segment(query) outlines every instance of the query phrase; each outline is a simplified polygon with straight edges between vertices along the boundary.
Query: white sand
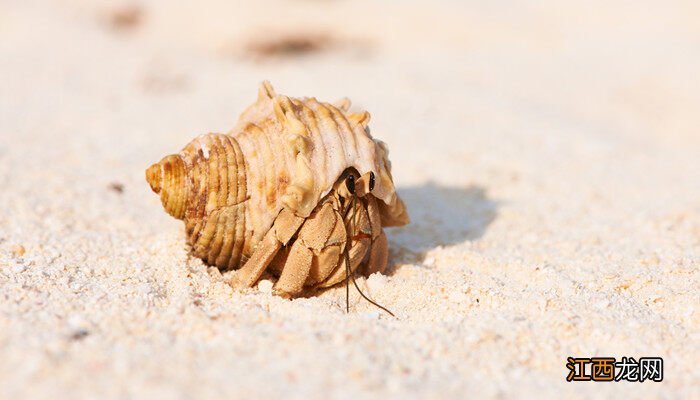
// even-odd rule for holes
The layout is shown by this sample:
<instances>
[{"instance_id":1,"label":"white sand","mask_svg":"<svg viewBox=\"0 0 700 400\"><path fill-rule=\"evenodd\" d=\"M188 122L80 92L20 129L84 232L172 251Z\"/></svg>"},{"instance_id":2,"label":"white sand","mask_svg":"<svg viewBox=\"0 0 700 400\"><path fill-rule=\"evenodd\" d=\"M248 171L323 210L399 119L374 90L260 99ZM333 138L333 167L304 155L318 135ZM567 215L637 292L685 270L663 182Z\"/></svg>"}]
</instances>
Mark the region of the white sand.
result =
<instances>
[{"instance_id":1,"label":"white sand","mask_svg":"<svg viewBox=\"0 0 700 400\"><path fill-rule=\"evenodd\" d=\"M0 6L0 398L284 398L455 397L639 397L700 398L700 50L699 3L631 2L614 7L609 1L551 2L532 8L515 2L413 1L291 1L263 2L254 8L222 1L194 6L164 0L145 3L140 21L110 26L111 13L130 3L77 1L49 2L9 0ZM415 223L390 232L392 274L359 281L373 297L393 310L400 319L387 318L352 292L352 313L344 314L344 288L333 289L318 297L288 301L269 295L269 281L246 293L235 292L186 251L182 224L167 216L143 179L145 166L182 147L198 133L228 131L242 109L254 99L259 81L269 78L281 93L331 100L345 96L373 114L372 133L389 143L397 184ZM566 383L566 356L663 356L666 370L663 383ZM303 34L331 32L336 40L312 55L268 58L245 51L249 39L265 40L291 31ZM108 187L115 181L125 186L122 194Z\"/></svg>"}]
</instances>

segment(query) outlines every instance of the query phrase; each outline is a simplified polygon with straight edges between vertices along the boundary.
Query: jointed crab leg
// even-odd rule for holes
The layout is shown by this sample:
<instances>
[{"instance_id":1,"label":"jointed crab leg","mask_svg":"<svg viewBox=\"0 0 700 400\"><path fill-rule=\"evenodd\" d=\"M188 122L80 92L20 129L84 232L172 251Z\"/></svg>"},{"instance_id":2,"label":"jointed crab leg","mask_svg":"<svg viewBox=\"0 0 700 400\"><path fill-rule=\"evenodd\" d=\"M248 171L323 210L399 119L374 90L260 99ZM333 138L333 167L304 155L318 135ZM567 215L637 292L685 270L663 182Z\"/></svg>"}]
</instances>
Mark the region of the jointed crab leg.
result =
<instances>
[{"instance_id":1,"label":"jointed crab leg","mask_svg":"<svg viewBox=\"0 0 700 400\"><path fill-rule=\"evenodd\" d=\"M366 276L376 272L384 273L388 260L388 240L382 228L379 209L376 199L372 196L366 196L368 214L372 233L372 241L369 259L365 268Z\"/></svg>"},{"instance_id":2,"label":"jointed crab leg","mask_svg":"<svg viewBox=\"0 0 700 400\"><path fill-rule=\"evenodd\" d=\"M341 238L331 238L331 234L339 232L335 228L338 223L335 211L331 202L325 202L320 208L312 213L305 221L292 245L286 260L279 279L274 287L275 293L284 297L292 297L301 293L310 276L313 264L317 267L321 266L319 259L324 259L335 256L335 260L331 260L333 264L337 264L337 258L339 254L337 243ZM315 275L319 275L319 271L315 271Z\"/></svg>"},{"instance_id":3,"label":"jointed crab leg","mask_svg":"<svg viewBox=\"0 0 700 400\"><path fill-rule=\"evenodd\" d=\"M256 247L250 259L232 277L231 284L238 287L249 287L256 283L266 268L279 273L279 278L273 289L275 294L290 298L298 295L307 287L330 287L345 280L348 286L350 279L363 297L391 314L388 310L372 301L362 293L354 279L354 274L364 260L368 259L364 272L368 274L385 271L388 256L387 239L382 229L380 211L375 198L366 191L366 182L359 180L349 193L333 192L305 219L286 209L279 214L271 228ZM357 192L363 193L363 197L357 198Z\"/></svg>"},{"instance_id":4,"label":"jointed crab leg","mask_svg":"<svg viewBox=\"0 0 700 400\"><path fill-rule=\"evenodd\" d=\"M242 268L235 272L229 283L234 287L251 287L255 284L281 247L289 242L299 228L304 222L304 218L296 216L293 212L283 208L270 230L266 233L262 240L256 247L251 257Z\"/></svg>"},{"instance_id":5,"label":"jointed crab leg","mask_svg":"<svg viewBox=\"0 0 700 400\"><path fill-rule=\"evenodd\" d=\"M348 211L343 221L348 233L348 241L350 246L349 255L350 265L348 273L352 274L355 272L365 257L369 249L371 240L370 223L366 210L361 201L358 199L354 212L356 214L355 219L356 228L354 234L351 229L352 225L353 210ZM323 288L332 286L346 279L346 268L344 259L341 259L336 263L335 268L325 281L318 285Z\"/></svg>"}]
</instances>

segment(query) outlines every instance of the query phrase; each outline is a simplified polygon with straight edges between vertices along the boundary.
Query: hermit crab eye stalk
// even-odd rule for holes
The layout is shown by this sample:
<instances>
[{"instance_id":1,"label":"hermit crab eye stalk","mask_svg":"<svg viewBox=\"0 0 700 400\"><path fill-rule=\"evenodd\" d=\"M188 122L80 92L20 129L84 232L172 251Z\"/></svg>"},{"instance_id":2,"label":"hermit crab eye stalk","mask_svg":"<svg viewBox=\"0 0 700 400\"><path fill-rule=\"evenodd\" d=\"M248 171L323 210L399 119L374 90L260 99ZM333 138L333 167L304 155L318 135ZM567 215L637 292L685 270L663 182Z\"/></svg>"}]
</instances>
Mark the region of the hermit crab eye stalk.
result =
<instances>
[{"instance_id":1,"label":"hermit crab eye stalk","mask_svg":"<svg viewBox=\"0 0 700 400\"><path fill-rule=\"evenodd\" d=\"M369 183L369 191L372 192L375 186L375 176L373 172L370 172Z\"/></svg>"},{"instance_id":2,"label":"hermit crab eye stalk","mask_svg":"<svg viewBox=\"0 0 700 400\"><path fill-rule=\"evenodd\" d=\"M350 194L355 194L355 179L353 175L351 174L346 178L345 185L346 183L346 187Z\"/></svg>"}]
</instances>

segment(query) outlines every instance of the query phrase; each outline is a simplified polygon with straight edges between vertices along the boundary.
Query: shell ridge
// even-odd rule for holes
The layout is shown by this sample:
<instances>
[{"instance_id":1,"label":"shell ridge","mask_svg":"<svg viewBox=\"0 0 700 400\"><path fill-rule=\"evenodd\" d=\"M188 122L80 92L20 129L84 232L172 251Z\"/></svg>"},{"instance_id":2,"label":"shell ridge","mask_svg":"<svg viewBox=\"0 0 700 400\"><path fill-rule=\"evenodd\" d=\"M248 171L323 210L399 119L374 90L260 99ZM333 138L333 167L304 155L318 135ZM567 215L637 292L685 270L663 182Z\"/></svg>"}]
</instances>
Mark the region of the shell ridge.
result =
<instances>
[{"instance_id":1,"label":"shell ridge","mask_svg":"<svg viewBox=\"0 0 700 400\"><path fill-rule=\"evenodd\" d=\"M329 128L328 119L328 110L321 107L321 104L313 99L308 101L309 107L313 113L318 125L320 134L328 144L325 148L324 154L317 155L325 159L325 165L328 167L318 173L322 175L322 183L323 187L320 187L321 191L330 187L336 181L330 182L329 177L333 178L339 176L344 168L348 163L345 145L340 136Z\"/></svg>"},{"instance_id":2,"label":"shell ridge","mask_svg":"<svg viewBox=\"0 0 700 400\"><path fill-rule=\"evenodd\" d=\"M231 204L236 202L238 195L238 189L237 185L231 185L231 181L235 176L237 181L236 164L236 153L232 143L233 139L226 135L222 135L220 138L221 145L223 146L226 157L226 161L224 169L226 170L226 175L227 179L225 180L226 184L227 194L225 200L225 204Z\"/></svg>"},{"instance_id":3,"label":"shell ridge","mask_svg":"<svg viewBox=\"0 0 700 400\"><path fill-rule=\"evenodd\" d=\"M235 206L229 206L221 213L226 216L225 225L223 232L223 239L221 248L215 262L216 266L227 266L232 253L233 247L234 233L236 225L236 213Z\"/></svg>"},{"instance_id":4,"label":"shell ridge","mask_svg":"<svg viewBox=\"0 0 700 400\"><path fill-rule=\"evenodd\" d=\"M251 172L251 176L258 179L249 180L248 185L252 195L256 189L260 192L258 196L251 199L254 203L252 207L257 210L266 210L266 202L265 195L268 185L269 174L267 170L269 155L269 149L266 138L261 137L266 135L256 124L250 123L246 132L250 144L254 149L255 156L248 161L249 167L255 165ZM263 230L269 229L268 220L265 215L258 215L258 213L251 213L253 235L253 239L256 243L262 238Z\"/></svg>"},{"instance_id":5,"label":"shell ridge","mask_svg":"<svg viewBox=\"0 0 700 400\"><path fill-rule=\"evenodd\" d=\"M326 137L322 134L316 121L315 113L305 104L301 102L301 111L302 121L307 127L307 128L311 133L311 139L313 143L320 143L324 155L322 157L318 157L320 165L316 165L317 171L325 171L329 168L328 151L329 145ZM320 150L315 147L314 151Z\"/></svg>"},{"instance_id":6,"label":"shell ridge","mask_svg":"<svg viewBox=\"0 0 700 400\"><path fill-rule=\"evenodd\" d=\"M352 128L348 120L338 109L333 106L329 104L325 104L326 108L331 112L331 116L335 123L339 127L338 132L344 140L349 141L348 146L354 150L353 158L357 158L358 154L358 141L356 137L356 132Z\"/></svg>"},{"instance_id":7,"label":"shell ridge","mask_svg":"<svg viewBox=\"0 0 700 400\"><path fill-rule=\"evenodd\" d=\"M208 178L208 174L203 174L202 169L205 163L194 163L201 148L198 136L193 142L180 153L186 155L193 167L192 168L193 181L200 184L193 186L193 190L197 189L193 196L196 201L192 203L191 213L200 218L199 222L193 227L193 234L190 239L194 248L200 240L206 227L207 219L206 209L207 197L209 183Z\"/></svg>"},{"instance_id":8,"label":"shell ridge","mask_svg":"<svg viewBox=\"0 0 700 400\"><path fill-rule=\"evenodd\" d=\"M207 202L205 210L206 210L207 215L217 206L216 195L219 186L217 169L218 167L218 155L214 152L210 152L209 145L207 142L208 136L206 135L200 136L198 141L202 152L200 156L204 158L204 162L208 164L206 172L208 185L206 194Z\"/></svg>"},{"instance_id":9,"label":"shell ridge","mask_svg":"<svg viewBox=\"0 0 700 400\"><path fill-rule=\"evenodd\" d=\"M276 202L276 198L277 178L279 169L272 142L274 140L264 130L259 127L257 128L261 131L255 137L260 141L265 169L264 199L264 203L269 207Z\"/></svg>"},{"instance_id":10,"label":"shell ridge","mask_svg":"<svg viewBox=\"0 0 700 400\"><path fill-rule=\"evenodd\" d=\"M265 174L261 169L261 153L258 142L255 139L254 124L250 122L246 122L242 130L237 132L233 137L241 150L241 154L246 154L242 158L242 162L245 166L245 177L243 187L247 188L244 195L251 204L245 208L245 223L246 237L251 239L246 242L256 241L255 233L259 230L263 216L253 211L260 208L259 207L256 187L264 185Z\"/></svg>"},{"instance_id":11,"label":"shell ridge","mask_svg":"<svg viewBox=\"0 0 700 400\"><path fill-rule=\"evenodd\" d=\"M267 136L274 147L274 154L278 155L275 160L279 165L276 176L275 195L275 212L280 205L284 203L284 196L287 195L294 185L299 183L294 179L299 179L290 170L296 161L295 153L297 148L307 148L308 146L303 137L285 132L281 134L272 134ZM289 126L285 124L285 129L288 130ZM287 116L286 121L291 120Z\"/></svg>"},{"instance_id":12,"label":"shell ridge","mask_svg":"<svg viewBox=\"0 0 700 400\"><path fill-rule=\"evenodd\" d=\"M214 228L211 241L208 247L207 259L209 264L213 264L216 265L216 261L223 245L227 221L227 215L222 208L211 214L214 217L212 221Z\"/></svg>"},{"instance_id":13,"label":"shell ridge","mask_svg":"<svg viewBox=\"0 0 700 400\"><path fill-rule=\"evenodd\" d=\"M217 135L216 137L216 146L213 147L218 154L219 160L218 172L219 178L218 201L221 203L227 204L229 195L228 175L229 165L229 158L230 152L227 152L225 142L222 137Z\"/></svg>"}]
</instances>

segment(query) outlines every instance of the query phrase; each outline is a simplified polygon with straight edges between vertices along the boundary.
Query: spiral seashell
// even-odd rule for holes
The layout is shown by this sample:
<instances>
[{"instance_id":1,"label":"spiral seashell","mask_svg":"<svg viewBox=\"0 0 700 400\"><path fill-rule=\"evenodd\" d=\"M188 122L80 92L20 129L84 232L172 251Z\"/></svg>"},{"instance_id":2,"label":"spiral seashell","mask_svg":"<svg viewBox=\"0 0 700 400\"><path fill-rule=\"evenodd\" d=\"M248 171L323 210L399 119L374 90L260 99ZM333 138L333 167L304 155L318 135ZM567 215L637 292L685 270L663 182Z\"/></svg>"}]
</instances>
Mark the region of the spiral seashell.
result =
<instances>
[{"instance_id":1,"label":"spiral seashell","mask_svg":"<svg viewBox=\"0 0 700 400\"><path fill-rule=\"evenodd\" d=\"M373 172L377 178L373 195L382 201L379 208L384 226L402 225L408 222L405 206L395 194L386 145L370 136L367 127L370 117L368 112L348 113L349 101L341 101L338 107L310 98L297 99L276 94L269 82L264 82L260 88L257 101L243 112L234 128L227 134L208 134L197 137L179 153L167 156L146 170L146 178L153 191L159 195L163 206L170 215L185 222L187 239L195 255L220 268L238 268L250 255L256 245L270 228L282 209L289 209L297 216L306 218L347 168L354 168L361 174Z\"/></svg>"}]
</instances>

